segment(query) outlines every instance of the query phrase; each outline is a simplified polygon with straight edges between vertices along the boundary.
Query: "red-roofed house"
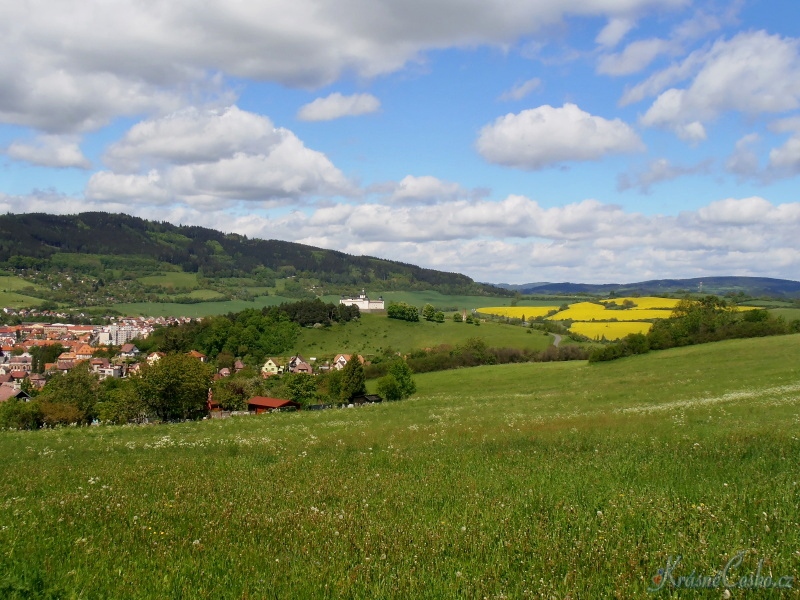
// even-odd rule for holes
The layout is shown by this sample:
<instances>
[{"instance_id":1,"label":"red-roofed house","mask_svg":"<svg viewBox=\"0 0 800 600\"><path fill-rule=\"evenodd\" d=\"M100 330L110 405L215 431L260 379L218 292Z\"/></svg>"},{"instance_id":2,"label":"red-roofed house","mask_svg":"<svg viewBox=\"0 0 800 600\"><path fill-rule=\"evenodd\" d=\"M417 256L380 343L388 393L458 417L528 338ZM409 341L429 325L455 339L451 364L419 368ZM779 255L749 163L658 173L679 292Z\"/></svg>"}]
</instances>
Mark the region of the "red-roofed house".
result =
<instances>
[{"instance_id":1,"label":"red-roofed house","mask_svg":"<svg viewBox=\"0 0 800 600\"><path fill-rule=\"evenodd\" d=\"M249 399L248 402L248 410L253 411L257 414L278 410L291 408L296 409L300 409L300 404L290 400L257 396Z\"/></svg>"},{"instance_id":2,"label":"red-roofed house","mask_svg":"<svg viewBox=\"0 0 800 600\"><path fill-rule=\"evenodd\" d=\"M12 371L9 373L12 382L21 382L28 377L28 372L20 370L18 371Z\"/></svg>"},{"instance_id":3,"label":"red-roofed house","mask_svg":"<svg viewBox=\"0 0 800 600\"><path fill-rule=\"evenodd\" d=\"M190 356L199 360L204 363L208 360L207 356L195 350L191 350L188 354Z\"/></svg>"},{"instance_id":4,"label":"red-roofed house","mask_svg":"<svg viewBox=\"0 0 800 600\"><path fill-rule=\"evenodd\" d=\"M84 360L89 360L93 357L94 350L91 346L84 344L75 351L75 359L79 361Z\"/></svg>"}]
</instances>

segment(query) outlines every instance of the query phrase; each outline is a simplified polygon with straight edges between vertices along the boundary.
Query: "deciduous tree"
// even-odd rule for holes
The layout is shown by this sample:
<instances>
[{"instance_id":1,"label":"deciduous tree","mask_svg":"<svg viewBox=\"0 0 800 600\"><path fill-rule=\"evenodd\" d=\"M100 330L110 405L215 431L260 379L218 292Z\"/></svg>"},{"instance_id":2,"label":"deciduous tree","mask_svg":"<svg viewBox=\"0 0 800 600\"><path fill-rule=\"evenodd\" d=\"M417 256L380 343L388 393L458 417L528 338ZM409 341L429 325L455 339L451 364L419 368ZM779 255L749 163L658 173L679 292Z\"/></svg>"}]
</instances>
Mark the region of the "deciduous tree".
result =
<instances>
[{"instance_id":1,"label":"deciduous tree","mask_svg":"<svg viewBox=\"0 0 800 600\"><path fill-rule=\"evenodd\" d=\"M136 394L149 409L160 418L166 420L180 418L189 418L202 413L207 398L213 372L213 367L185 354L169 354L152 365L144 366L135 381Z\"/></svg>"}]
</instances>

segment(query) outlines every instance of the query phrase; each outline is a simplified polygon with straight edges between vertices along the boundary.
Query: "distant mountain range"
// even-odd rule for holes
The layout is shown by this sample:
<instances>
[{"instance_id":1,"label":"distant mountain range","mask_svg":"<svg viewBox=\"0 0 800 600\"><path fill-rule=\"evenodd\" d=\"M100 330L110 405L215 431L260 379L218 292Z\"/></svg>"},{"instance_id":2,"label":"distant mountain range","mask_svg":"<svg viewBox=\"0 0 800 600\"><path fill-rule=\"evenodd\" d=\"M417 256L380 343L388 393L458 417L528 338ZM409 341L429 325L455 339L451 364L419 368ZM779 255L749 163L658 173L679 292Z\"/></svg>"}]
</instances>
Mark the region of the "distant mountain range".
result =
<instances>
[{"instance_id":1,"label":"distant mountain range","mask_svg":"<svg viewBox=\"0 0 800 600\"><path fill-rule=\"evenodd\" d=\"M525 294L560 295L569 295L581 293L590 294L609 294L613 292L619 295L679 293L704 293L721 295L743 293L748 296L767 297L785 297L789 298L800 297L800 281L758 277L719 276L702 278L649 280L641 282L621 284L616 283L604 284L560 283L542 282L514 285L501 283L496 286Z\"/></svg>"}]
</instances>

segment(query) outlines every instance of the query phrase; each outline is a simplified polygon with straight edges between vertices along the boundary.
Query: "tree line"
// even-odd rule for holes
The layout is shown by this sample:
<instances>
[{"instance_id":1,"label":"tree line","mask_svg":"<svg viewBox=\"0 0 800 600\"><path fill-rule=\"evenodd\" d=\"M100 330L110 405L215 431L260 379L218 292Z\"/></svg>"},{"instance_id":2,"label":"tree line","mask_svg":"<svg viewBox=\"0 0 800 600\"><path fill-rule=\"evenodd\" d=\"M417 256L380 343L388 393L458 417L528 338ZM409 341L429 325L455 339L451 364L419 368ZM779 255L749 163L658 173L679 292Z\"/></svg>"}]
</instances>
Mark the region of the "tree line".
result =
<instances>
[{"instance_id":1,"label":"tree line","mask_svg":"<svg viewBox=\"0 0 800 600\"><path fill-rule=\"evenodd\" d=\"M261 309L249 309L236 313L206 317L201 320L157 329L148 338L134 341L142 352L186 352L196 349L219 363L221 367L232 367L235 357L239 357L247 364L262 364L269 356L280 356L291 349L299 336L300 328L306 326L330 326L333 322L344 323L360 317L358 306L326 303L316 299L282 304Z\"/></svg>"}]
</instances>

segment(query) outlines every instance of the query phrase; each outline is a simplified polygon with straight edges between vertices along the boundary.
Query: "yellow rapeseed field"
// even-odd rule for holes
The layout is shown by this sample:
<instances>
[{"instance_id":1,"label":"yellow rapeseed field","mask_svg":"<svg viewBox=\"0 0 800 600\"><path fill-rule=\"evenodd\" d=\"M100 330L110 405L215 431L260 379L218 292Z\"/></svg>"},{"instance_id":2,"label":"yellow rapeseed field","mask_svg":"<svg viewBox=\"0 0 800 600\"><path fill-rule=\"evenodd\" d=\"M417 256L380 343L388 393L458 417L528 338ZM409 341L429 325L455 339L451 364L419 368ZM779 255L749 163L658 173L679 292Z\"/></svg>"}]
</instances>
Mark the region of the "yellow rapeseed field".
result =
<instances>
[{"instance_id":1,"label":"yellow rapeseed field","mask_svg":"<svg viewBox=\"0 0 800 600\"><path fill-rule=\"evenodd\" d=\"M680 301L679 299L654 297L623 297L606 300L602 300L603 303L609 303L616 302L616 304L621 305L627 300L631 301L636 305L635 309L667 309L671 311Z\"/></svg>"},{"instance_id":2,"label":"yellow rapeseed field","mask_svg":"<svg viewBox=\"0 0 800 600\"><path fill-rule=\"evenodd\" d=\"M631 333L645 333L649 331L653 320L671 318L673 309L681 300L669 298L649 297L623 297L595 302L580 302L572 304L566 309L546 318L556 321L572 320L571 331L593 339L602 339L613 340L622 338ZM551 310L558 310L559 306L532 307L493 307L479 308L478 312L500 316L529 319L546 316ZM606 306L613 303L620 307L627 299L636 305L628 309L615 309ZM739 310L746 310L754 307L740 307Z\"/></svg>"},{"instance_id":3,"label":"yellow rapeseed field","mask_svg":"<svg viewBox=\"0 0 800 600\"><path fill-rule=\"evenodd\" d=\"M648 322L574 322L569 330L592 339L599 339L614 340L619 339L633 333L647 333L653 325Z\"/></svg>"},{"instance_id":4,"label":"yellow rapeseed field","mask_svg":"<svg viewBox=\"0 0 800 600\"><path fill-rule=\"evenodd\" d=\"M580 302L571 305L565 310L554 315L549 319L556 320L591 321L596 320L608 320L615 318L618 320L626 320L626 313L629 311L608 310L602 305L591 302Z\"/></svg>"}]
</instances>

